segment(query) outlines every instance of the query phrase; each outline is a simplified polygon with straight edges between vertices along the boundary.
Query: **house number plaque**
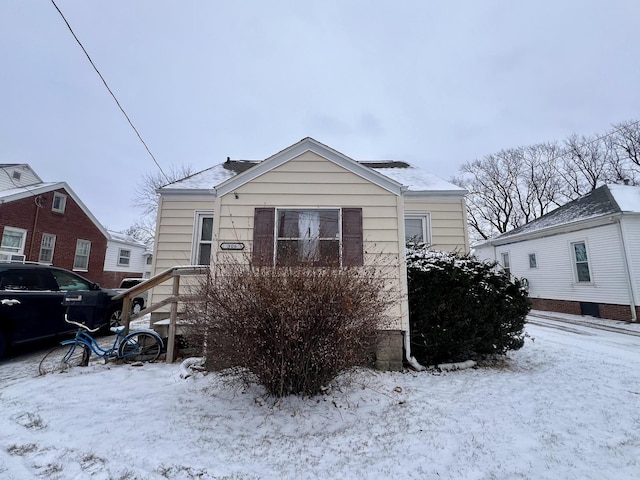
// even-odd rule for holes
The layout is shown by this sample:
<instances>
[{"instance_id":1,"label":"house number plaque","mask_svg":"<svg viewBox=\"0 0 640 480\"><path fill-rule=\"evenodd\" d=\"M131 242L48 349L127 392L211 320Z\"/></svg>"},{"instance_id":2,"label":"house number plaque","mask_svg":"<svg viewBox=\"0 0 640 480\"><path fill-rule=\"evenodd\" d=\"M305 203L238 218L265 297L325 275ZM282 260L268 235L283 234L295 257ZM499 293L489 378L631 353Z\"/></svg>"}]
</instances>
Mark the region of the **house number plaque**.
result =
<instances>
[{"instance_id":1,"label":"house number plaque","mask_svg":"<svg viewBox=\"0 0 640 480\"><path fill-rule=\"evenodd\" d=\"M244 243L240 242L232 243L228 242L224 242L220 244L220 248L223 250L243 250L245 246Z\"/></svg>"}]
</instances>

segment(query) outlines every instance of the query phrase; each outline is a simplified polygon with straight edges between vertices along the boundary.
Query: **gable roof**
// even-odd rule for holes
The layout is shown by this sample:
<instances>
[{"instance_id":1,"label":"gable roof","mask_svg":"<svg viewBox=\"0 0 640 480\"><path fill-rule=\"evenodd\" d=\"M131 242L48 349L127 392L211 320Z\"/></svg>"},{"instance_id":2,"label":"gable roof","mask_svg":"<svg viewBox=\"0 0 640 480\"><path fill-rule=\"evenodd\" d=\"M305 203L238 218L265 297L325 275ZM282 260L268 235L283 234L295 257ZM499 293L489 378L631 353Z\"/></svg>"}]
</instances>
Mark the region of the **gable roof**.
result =
<instances>
[{"instance_id":1,"label":"gable roof","mask_svg":"<svg viewBox=\"0 0 640 480\"><path fill-rule=\"evenodd\" d=\"M0 191L0 205L2 205L25 198L32 197L36 197L41 194L57 190L63 190L68 194L106 238L109 239L109 234L105 228L94 216L91 212L70 187L66 182L45 182L33 185Z\"/></svg>"},{"instance_id":2,"label":"gable roof","mask_svg":"<svg viewBox=\"0 0 640 480\"><path fill-rule=\"evenodd\" d=\"M242 160L233 160L229 158L224 162L162 187L159 191L169 191L173 193L211 193L223 195L254 179L266 172L307 151L311 151L396 194L405 193L421 193L454 194L460 196L467 194L465 190L439 178L406 162L389 160L381 161L356 161L311 138L308 137L262 161Z\"/></svg>"},{"instance_id":3,"label":"gable roof","mask_svg":"<svg viewBox=\"0 0 640 480\"><path fill-rule=\"evenodd\" d=\"M368 168L343 154L307 136L300 141L268 158L245 171L235 176L215 187L217 195L222 196L232 191L271 170L309 151L313 152L338 165L396 195L400 195L402 191L402 184L373 170Z\"/></svg>"},{"instance_id":4,"label":"gable roof","mask_svg":"<svg viewBox=\"0 0 640 480\"><path fill-rule=\"evenodd\" d=\"M586 221L601 219L607 219L613 216L619 216L624 213L640 213L640 187L623 185L604 185L593 190L587 194L560 207L528 223L496 237L480 243L478 246L485 244L502 243L509 240L532 236L538 233L561 227L577 229Z\"/></svg>"}]
</instances>

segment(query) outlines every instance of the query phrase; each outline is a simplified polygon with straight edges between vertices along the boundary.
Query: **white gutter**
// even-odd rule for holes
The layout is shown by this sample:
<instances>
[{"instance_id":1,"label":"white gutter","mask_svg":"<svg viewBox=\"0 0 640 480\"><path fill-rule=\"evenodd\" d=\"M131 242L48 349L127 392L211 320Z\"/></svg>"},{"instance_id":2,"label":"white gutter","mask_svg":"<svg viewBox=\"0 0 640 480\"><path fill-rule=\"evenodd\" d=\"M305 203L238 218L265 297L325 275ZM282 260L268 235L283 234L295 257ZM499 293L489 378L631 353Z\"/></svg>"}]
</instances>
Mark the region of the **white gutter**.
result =
<instances>
[{"instance_id":1,"label":"white gutter","mask_svg":"<svg viewBox=\"0 0 640 480\"><path fill-rule=\"evenodd\" d=\"M622 226L621 217L614 220L618 225L618 230L621 244L623 248L624 256L624 266L625 272L627 279L627 285L628 289L631 313L631 322L637 322L636 308L636 304L634 296L633 281L629 265L630 265L630 254L628 249L627 244L624 239L623 230Z\"/></svg>"}]
</instances>

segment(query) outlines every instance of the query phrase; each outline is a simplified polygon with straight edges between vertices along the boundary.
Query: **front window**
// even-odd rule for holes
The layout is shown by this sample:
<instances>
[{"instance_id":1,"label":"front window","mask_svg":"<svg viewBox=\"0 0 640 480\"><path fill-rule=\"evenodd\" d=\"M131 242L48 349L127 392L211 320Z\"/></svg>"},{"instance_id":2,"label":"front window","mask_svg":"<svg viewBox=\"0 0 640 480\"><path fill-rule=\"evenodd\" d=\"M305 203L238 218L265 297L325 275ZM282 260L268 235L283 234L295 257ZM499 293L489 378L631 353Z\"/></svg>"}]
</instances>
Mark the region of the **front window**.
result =
<instances>
[{"instance_id":1,"label":"front window","mask_svg":"<svg viewBox=\"0 0 640 480\"><path fill-rule=\"evenodd\" d=\"M66 200L67 196L58 192L54 192L53 202L52 207L52 211L60 213L64 213L66 205Z\"/></svg>"},{"instance_id":2,"label":"front window","mask_svg":"<svg viewBox=\"0 0 640 480\"><path fill-rule=\"evenodd\" d=\"M118 260L118 265L121 266L129 266L130 264L131 251L129 250L123 249L119 249Z\"/></svg>"},{"instance_id":3,"label":"front window","mask_svg":"<svg viewBox=\"0 0 640 480\"><path fill-rule=\"evenodd\" d=\"M23 254L26 236L26 230L12 227L5 227L3 233L0 250L7 252L18 254Z\"/></svg>"},{"instance_id":4,"label":"front window","mask_svg":"<svg viewBox=\"0 0 640 480\"><path fill-rule=\"evenodd\" d=\"M587 251L585 242L576 242L572 244L572 249L573 251L575 268L576 278L578 282L591 282Z\"/></svg>"},{"instance_id":5,"label":"front window","mask_svg":"<svg viewBox=\"0 0 640 480\"><path fill-rule=\"evenodd\" d=\"M75 270L88 270L88 265L90 250L91 242L86 240L82 240L78 239L77 242L73 268Z\"/></svg>"},{"instance_id":6,"label":"front window","mask_svg":"<svg viewBox=\"0 0 640 480\"><path fill-rule=\"evenodd\" d=\"M405 224L405 243L430 243L429 232L429 214L411 214L405 216L404 222Z\"/></svg>"},{"instance_id":7,"label":"front window","mask_svg":"<svg viewBox=\"0 0 640 480\"><path fill-rule=\"evenodd\" d=\"M196 229L197 227L196 235L194 263L198 265L210 265L211 261L211 257L213 237L213 215L210 213L199 213L197 216Z\"/></svg>"},{"instance_id":8,"label":"front window","mask_svg":"<svg viewBox=\"0 0 640 480\"><path fill-rule=\"evenodd\" d=\"M510 257L508 252L506 252L501 254L502 264L503 269L507 274L511 274L510 265Z\"/></svg>"},{"instance_id":9,"label":"front window","mask_svg":"<svg viewBox=\"0 0 640 480\"><path fill-rule=\"evenodd\" d=\"M279 209L277 212L276 265L340 265L340 209Z\"/></svg>"},{"instance_id":10,"label":"front window","mask_svg":"<svg viewBox=\"0 0 640 480\"><path fill-rule=\"evenodd\" d=\"M40 252L39 257L39 262L51 264L52 263L56 237L55 235L45 233L42 237Z\"/></svg>"}]
</instances>

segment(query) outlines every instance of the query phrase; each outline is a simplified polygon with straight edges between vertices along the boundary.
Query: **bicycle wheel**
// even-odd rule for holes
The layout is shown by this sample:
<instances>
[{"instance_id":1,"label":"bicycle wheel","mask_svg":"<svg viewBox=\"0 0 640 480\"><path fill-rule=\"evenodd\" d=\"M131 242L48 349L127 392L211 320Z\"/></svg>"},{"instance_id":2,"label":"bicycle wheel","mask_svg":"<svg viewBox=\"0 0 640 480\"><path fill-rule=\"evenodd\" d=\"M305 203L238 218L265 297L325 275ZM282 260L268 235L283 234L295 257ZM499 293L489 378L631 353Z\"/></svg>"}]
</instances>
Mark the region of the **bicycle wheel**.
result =
<instances>
[{"instance_id":1,"label":"bicycle wheel","mask_svg":"<svg viewBox=\"0 0 640 480\"><path fill-rule=\"evenodd\" d=\"M162 348L162 343L160 339L152 334L147 332L132 332L123 339L119 347L118 354L125 362L154 362L160 355Z\"/></svg>"},{"instance_id":2,"label":"bicycle wheel","mask_svg":"<svg viewBox=\"0 0 640 480\"><path fill-rule=\"evenodd\" d=\"M55 347L46 354L41 361L38 368L40 375L44 375L48 373L60 373L68 371L71 367L80 366L85 366L88 364L89 352L85 345L78 343L67 345L59 345Z\"/></svg>"}]
</instances>

